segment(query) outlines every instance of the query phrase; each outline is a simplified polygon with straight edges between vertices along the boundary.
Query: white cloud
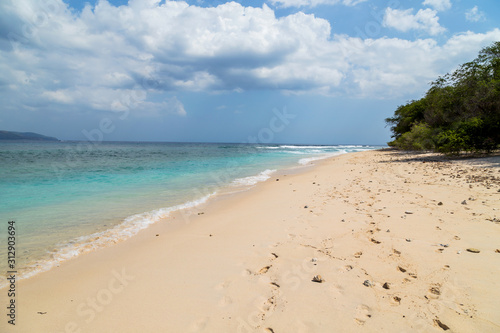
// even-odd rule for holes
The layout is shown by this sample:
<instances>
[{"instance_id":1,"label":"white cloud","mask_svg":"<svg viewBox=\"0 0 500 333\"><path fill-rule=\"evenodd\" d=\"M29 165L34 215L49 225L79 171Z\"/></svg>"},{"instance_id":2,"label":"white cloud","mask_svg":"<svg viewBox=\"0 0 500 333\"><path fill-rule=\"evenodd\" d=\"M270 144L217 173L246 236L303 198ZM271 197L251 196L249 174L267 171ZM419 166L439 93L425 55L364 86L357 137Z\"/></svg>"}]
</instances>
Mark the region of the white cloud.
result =
<instances>
[{"instance_id":1,"label":"white cloud","mask_svg":"<svg viewBox=\"0 0 500 333\"><path fill-rule=\"evenodd\" d=\"M394 38L364 39L334 34L327 20L300 12L279 18L265 5L260 8L246 7L234 2L208 8L192 6L180 1L130 1L128 6L115 7L102 0L93 9L88 5L81 14L72 14L60 0L52 0L61 6L46 13L48 19L39 24L30 23L33 30L32 36L23 36L23 26L44 9L37 0L12 1L0 1L0 22L7 25L6 30L24 38L24 42L11 44L5 35L0 35L0 98L6 110L47 108L70 112L75 109L118 112L130 111L149 117L166 115L186 115L185 105L174 94L183 91L225 92L266 89L291 93L343 94L350 96L383 97L422 91L428 82L449 71L462 62L472 59L481 48L500 38L500 29L483 34L468 33L454 36L441 46L432 39L407 40ZM414 15L409 11L387 10L384 24L408 30L419 29L434 34L441 32L435 11L427 8Z\"/></svg>"},{"instance_id":2,"label":"white cloud","mask_svg":"<svg viewBox=\"0 0 500 333\"><path fill-rule=\"evenodd\" d=\"M430 6L439 11L442 11L450 9L452 6L451 1L449 0L426 0L423 2L423 6L424 5Z\"/></svg>"},{"instance_id":3,"label":"white cloud","mask_svg":"<svg viewBox=\"0 0 500 333\"><path fill-rule=\"evenodd\" d=\"M185 116L186 112L184 106L181 101L178 100L176 96L167 99L162 103L164 107L163 109L168 113L176 114L181 116Z\"/></svg>"},{"instance_id":4,"label":"white cloud","mask_svg":"<svg viewBox=\"0 0 500 333\"><path fill-rule=\"evenodd\" d=\"M485 16L484 12L480 11L477 6L475 6L469 10L465 13L466 19L467 21L476 22L482 21L485 20Z\"/></svg>"},{"instance_id":5,"label":"white cloud","mask_svg":"<svg viewBox=\"0 0 500 333\"><path fill-rule=\"evenodd\" d=\"M444 32L446 29L439 24L439 18L436 11L428 8L426 9L421 9L413 16L413 9L401 10L397 9L387 8L383 20L383 25L387 27L391 27L403 32L406 32L410 30L422 30L432 35L436 35Z\"/></svg>"},{"instance_id":6,"label":"white cloud","mask_svg":"<svg viewBox=\"0 0 500 333\"><path fill-rule=\"evenodd\" d=\"M335 5L340 4L348 6L353 6L359 3L367 1L368 0L270 0L270 4L271 3L276 6L283 7L315 7L319 5Z\"/></svg>"},{"instance_id":7,"label":"white cloud","mask_svg":"<svg viewBox=\"0 0 500 333\"><path fill-rule=\"evenodd\" d=\"M58 90L54 91L43 91L42 96L54 102L59 103L68 104L74 102L73 98L69 95L67 91L61 90Z\"/></svg>"},{"instance_id":8,"label":"white cloud","mask_svg":"<svg viewBox=\"0 0 500 333\"><path fill-rule=\"evenodd\" d=\"M410 92L425 91L428 87L428 83L440 76L455 69L457 65L474 59L481 48L500 38L500 30L496 29L484 34L469 32L453 36L445 44L440 45L432 39L422 39L414 41L410 41L393 38L383 38L375 40L366 40L361 42L351 38L347 39L345 43L351 43L354 47L350 49L355 51L348 56L352 62L352 72L349 76L360 88L361 94L366 97L380 96L387 97Z\"/></svg>"}]
</instances>

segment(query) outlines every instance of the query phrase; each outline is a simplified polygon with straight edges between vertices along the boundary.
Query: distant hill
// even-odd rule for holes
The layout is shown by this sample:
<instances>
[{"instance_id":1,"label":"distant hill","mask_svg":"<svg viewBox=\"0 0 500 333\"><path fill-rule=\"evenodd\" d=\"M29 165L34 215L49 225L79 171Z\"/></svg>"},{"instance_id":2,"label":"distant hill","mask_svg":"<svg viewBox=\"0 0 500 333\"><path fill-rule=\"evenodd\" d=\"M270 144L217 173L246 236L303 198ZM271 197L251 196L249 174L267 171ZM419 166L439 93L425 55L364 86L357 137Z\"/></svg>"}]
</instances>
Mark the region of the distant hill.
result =
<instances>
[{"instance_id":1,"label":"distant hill","mask_svg":"<svg viewBox=\"0 0 500 333\"><path fill-rule=\"evenodd\" d=\"M0 130L0 140L16 140L43 141L60 141L59 139L52 137L45 136L43 135L31 132L16 132L6 131Z\"/></svg>"}]
</instances>

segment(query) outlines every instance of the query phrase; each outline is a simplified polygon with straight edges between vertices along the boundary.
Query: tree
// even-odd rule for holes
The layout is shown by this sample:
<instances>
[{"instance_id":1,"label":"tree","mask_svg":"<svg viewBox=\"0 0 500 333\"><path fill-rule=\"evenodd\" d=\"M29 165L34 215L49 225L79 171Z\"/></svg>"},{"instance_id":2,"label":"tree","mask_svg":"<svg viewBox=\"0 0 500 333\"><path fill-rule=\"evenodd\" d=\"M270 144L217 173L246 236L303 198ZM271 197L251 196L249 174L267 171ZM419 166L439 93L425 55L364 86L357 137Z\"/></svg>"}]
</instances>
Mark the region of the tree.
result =
<instances>
[{"instance_id":1,"label":"tree","mask_svg":"<svg viewBox=\"0 0 500 333\"><path fill-rule=\"evenodd\" d=\"M490 152L498 148L500 144L500 42L495 42L490 46L482 49L475 60L463 64L451 74L447 74L432 82L430 88L422 99L410 102L397 108L394 116L385 120L387 124L391 126L393 140L389 145L403 149L434 150L449 154L457 154L463 151L483 152Z\"/></svg>"}]
</instances>

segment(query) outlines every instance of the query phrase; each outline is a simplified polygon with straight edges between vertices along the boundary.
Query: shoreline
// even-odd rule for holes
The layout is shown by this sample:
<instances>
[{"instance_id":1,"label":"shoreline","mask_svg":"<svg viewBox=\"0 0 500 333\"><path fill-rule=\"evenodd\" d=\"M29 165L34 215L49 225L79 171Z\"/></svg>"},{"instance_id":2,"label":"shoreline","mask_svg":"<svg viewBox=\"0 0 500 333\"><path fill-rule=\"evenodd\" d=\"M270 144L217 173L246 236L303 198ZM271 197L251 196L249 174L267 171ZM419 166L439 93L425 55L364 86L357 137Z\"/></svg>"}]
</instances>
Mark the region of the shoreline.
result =
<instances>
[{"instance_id":1,"label":"shoreline","mask_svg":"<svg viewBox=\"0 0 500 333\"><path fill-rule=\"evenodd\" d=\"M334 327L344 331L442 331L444 325L457 332L476 330L492 333L500 328L500 320L495 310L500 294L497 280L500 255L494 251L500 247L498 223L486 220L499 218L492 200L498 200L498 168L492 168L493 174L480 178L484 169L455 162L425 162L396 152L376 150L342 155L320 161L296 173L282 170L248 190L217 198L187 211L174 212L166 222L160 221L125 241L64 262L57 268L17 282L19 311L17 331L92 332L120 331L247 332L324 332ZM323 283L312 282L314 275L322 275ZM473 247L480 249L480 254L466 252ZM482 226L469 225L470 220Z\"/></svg>"},{"instance_id":2,"label":"shoreline","mask_svg":"<svg viewBox=\"0 0 500 333\"><path fill-rule=\"evenodd\" d=\"M134 214L122 219L111 228L89 234L79 236L63 242L60 246L51 250L51 258L42 258L33 260L24 267L21 272L17 272L17 281L30 278L53 269L66 261L76 259L80 256L109 247L132 238L144 229L148 228L153 224L161 222L167 223L172 216L180 211L187 212L202 206L214 200L220 200L225 197L249 190L273 176L288 172L300 172L307 169L324 160L332 157L330 153L326 155L309 158L298 160L295 164L282 169L272 170L268 169L254 175L235 179L227 184L210 185L204 190L200 191L201 197L193 198L175 205ZM7 280L4 284L0 283L0 291L5 289L8 285ZM344 151L333 155L336 156L348 153ZM208 188L212 189L206 192Z\"/></svg>"},{"instance_id":3,"label":"shoreline","mask_svg":"<svg viewBox=\"0 0 500 333\"><path fill-rule=\"evenodd\" d=\"M246 191L266 180L261 178L267 178L284 173L300 172L326 159L350 152L342 151L337 153L329 153L325 155L300 159L293 165L280 169L272 170L268 169L251 176L233 179L229 184L210 185L200 192L201 197L192 198L174 205L134 214L122 219L110 228L79 236L63 242L51 250L50 254L42 255L46 257L30 261L18 274L17 280L23 280L51 270L68 260L72 260L91 252L97 251L127 240L136 235L142 230L148 228L153 224L170 219L172 215L180 211L188 211L213 200L217 200L232 194ZM7 287L7 282L0 281L0 291ZM352 148L363 148L360 146Z\"/></svg>"}]
</instances>

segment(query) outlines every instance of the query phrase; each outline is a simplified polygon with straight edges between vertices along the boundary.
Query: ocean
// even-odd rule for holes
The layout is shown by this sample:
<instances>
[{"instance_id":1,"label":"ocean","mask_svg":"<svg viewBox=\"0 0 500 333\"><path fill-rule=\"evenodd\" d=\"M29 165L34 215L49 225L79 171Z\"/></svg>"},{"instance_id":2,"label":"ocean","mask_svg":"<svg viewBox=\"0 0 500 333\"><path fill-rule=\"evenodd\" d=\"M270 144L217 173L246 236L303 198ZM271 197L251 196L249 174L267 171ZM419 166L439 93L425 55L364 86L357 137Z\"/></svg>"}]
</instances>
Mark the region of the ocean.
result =
<instances>
[{"instance_id":1,"label":"ocean","mask_svg":"<svg viewBox=\"0 0 500 333\"><path fill-rule=\"evenodd\" d=\"M63 261L131 237L151 224L168 217L174 211L199 205L222 193L245 190L270 177L278 170L302 166L316 160L340 154L380 148L380 146L336 145L328 146L194 143L94 142L0 142L0 238L5 241L8 236L8 221L15 221L16 245L16 269L20 278L27 277L50 269ZM0 271L7 272L7 242L2 241L0 251ZM6 282L2 272L0 287L5 286Z\"/></svg>"}]
</instances>

